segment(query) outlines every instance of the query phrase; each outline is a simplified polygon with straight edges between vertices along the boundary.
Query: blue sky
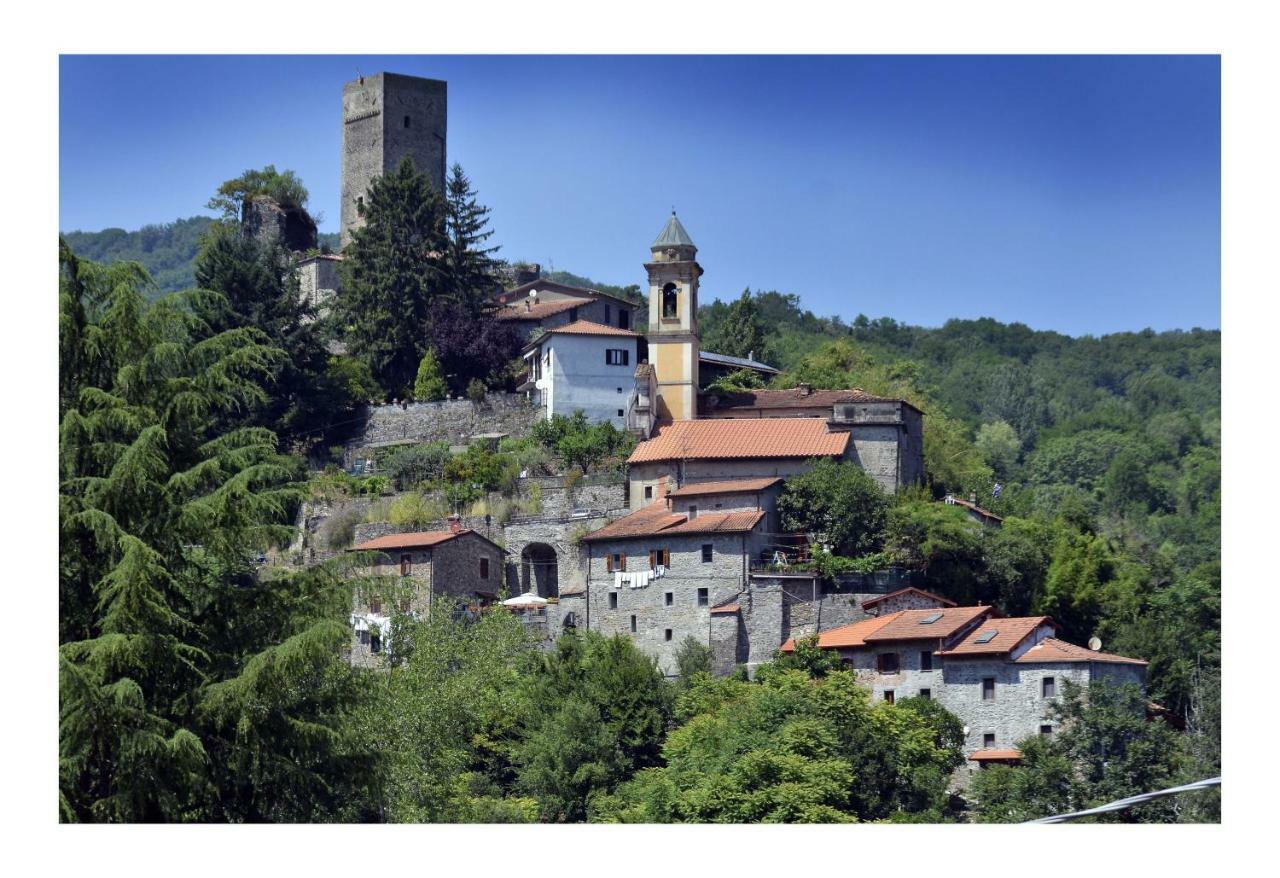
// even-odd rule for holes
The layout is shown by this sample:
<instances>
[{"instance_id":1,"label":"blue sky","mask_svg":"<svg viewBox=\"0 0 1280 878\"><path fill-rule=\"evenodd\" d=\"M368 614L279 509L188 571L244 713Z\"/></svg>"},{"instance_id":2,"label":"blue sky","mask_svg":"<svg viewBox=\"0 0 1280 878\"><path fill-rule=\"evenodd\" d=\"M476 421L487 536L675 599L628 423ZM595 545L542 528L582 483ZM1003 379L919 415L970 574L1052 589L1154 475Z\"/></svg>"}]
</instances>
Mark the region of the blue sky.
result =
<instances>
[{"instance_id":1,"label":"blue sky","mask_svg":"<svg viewBox=\"0 0 1280 878\"><path fill-rule=\"evenodd\" d=\"M60 228L128 228L197 214L220 181L268 163L297 170L311 192L311 209L324 213L323 230L337 231L343 81L385 69L449 82L448 160L462 162L489 207L501 254L620 284L643 283L647 249L673 205L699 247L704 299L736 297L744 287L794 292L815 313L880 316L933 327L952 317L990 317L1073 334L1220 326L1220 64L1211 56L63 56L60 67Z\"/></svg>"}]
</instances>

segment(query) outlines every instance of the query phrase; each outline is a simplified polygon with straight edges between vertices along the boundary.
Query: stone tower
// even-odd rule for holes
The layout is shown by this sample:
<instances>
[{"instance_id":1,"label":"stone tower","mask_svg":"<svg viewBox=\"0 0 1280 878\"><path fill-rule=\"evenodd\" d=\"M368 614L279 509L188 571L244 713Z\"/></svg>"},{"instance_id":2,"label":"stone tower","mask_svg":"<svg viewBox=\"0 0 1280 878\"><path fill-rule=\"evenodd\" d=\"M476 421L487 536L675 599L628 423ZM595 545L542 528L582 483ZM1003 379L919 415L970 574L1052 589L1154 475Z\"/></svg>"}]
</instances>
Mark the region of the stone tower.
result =
<instances>
[{"instance_id":1,"label":"stone tower","mask_svg":"<svg viewBox=\"0 0 1280 878\"><path fill-rule=\"evenodd\" d=\"M341 247L349 244L352 230L362 224L360 209L372 179L394 169L405 155L411 156L419 172L425 172L437 192L445 192L447 83L443 81L389 73L379 73L346 83L343 89L343 149L341 199Z\"/></svg>"},{"instance_id":2,"label":"stone tower","mask_svg":"<svg viewBox=\"0 0 1280 878\"><path fill-rule=\"evenodd\" d=\"M650 360L655 372L657 397L656 414L659 419L693 419L697 417L699 346L697 316L699 279L704 271L696 261L696 247L673 211L668 223L651 246L652 261L645 264L649 281L649 316L648 341Z\"/></svg>"}]
</instances>

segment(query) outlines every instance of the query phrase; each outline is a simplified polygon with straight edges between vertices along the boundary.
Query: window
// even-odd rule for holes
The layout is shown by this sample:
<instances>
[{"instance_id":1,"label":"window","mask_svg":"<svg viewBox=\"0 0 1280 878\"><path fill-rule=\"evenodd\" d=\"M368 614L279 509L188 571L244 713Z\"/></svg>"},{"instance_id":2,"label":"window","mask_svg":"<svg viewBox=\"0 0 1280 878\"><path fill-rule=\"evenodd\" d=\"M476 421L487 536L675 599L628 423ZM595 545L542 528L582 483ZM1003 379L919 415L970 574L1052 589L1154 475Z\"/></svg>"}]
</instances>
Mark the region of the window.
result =
<instances>
[{"instance_id":1,"label":"window","mask_svg":"<svg viewBox=\"0 0 1280 878\"><path fill-rule=\"evenodd\" d=\"M381 639L379 633L370 633L370 649L372 653L381 653Z\"/></svg>"},{"instance_id":2,"label":"window","mask_svg":"<svg viewBox=\"0 0 1280 878\"><path fill-rule=\"evenodd\" d=\"M629 329L630 315L628 311L620 308L618 316L618 327L624 329Z\"/></svg>"},{"instance_id":3,"label":"window","mask_svg":"<svg viewBox=\"0 0 1280 878\"><path fill-rule=\"evenodd\" d=\"M569 310L569 316L568 318L569 322L576 322L578 319L578 307L574 307Z\"/></svg>"},{"instance_id":4,"label":"window","mask_svg":"<svg viewBox=\"0 0 1280 878\"><path fill-rule=\"evenodd\" d=\"M479 558L479 570L480 578L485 579L489 578L489 558Z\"/></svg>"},{"instance_id":5,"label":"window","mask_svg":"<svg viewBox=\"0 0 1280 878\"><path fill-rule=\"evenodd\" d=\"M606 349L606 365L616 365L625 366L629 365L629 351L626 349Z\"/></svg>"},{"instance_id":6,"label":"window","mask_svg":"<svg viewBox=\"0 0 1280 878\"><path fill-rule=\"evenodd\" d=\"M695 505L690 505L687 510L687 519L692 520L696 518L698 513L698 507L695 503Z\"/></svg>"},{"instance_id":7,"label":"window","mask_svg":"<svg viewBox=\"0 0 1280 878\"><path fill-rule=\"evenodd\" d=\"M622 387L618 387L617 389L616 387L616 391L619 395L623 393L623 389Z\"/></svg>"},{"instance_id":8,"label":"window","mask_svg":"<svg viewBox=\"0 0 1280 878\"><path fill-rule=\"evenodd\" d=\"M670 556L669 549L650 549L648 558L650 569L654 569L657 565L670 566Z\"/></svg>"},{"instance_id":9,"label":"window","mask_svg":"<svg viewBox=\"0 0 1280 878\"><path fill-rule=\"evenodd\" d=\"M671 641L673 637L673 629L668 628L664 630L664 641Z\"/></svg>"},{"instance_id":10,"label":"window","mask_svg":"<svg viewBox=\"0 0 1280 878\"><path fill-rule=\"evenodd\" d=\"M669 591L664 594L664 602L665 606L673 606L674 598L674 593Z\"/></svg>"},{"instance_id":11,"label":"window","mask_svg":"<svg viewBox=\"0 0 1280 878\"><path fill-rule=\"evenodd\" d=\"M608 607L615 610L618 606L618 593L614 592L610 592L608 595Z\"/></svg>"},{"instance_id":12,"label":"window","mask_svg":"<svg viewBox=\"0 0 1280 878\"><path fill-rule=\"evenodd\" d=\"M610 304L606 302L604 308L605 324L607 325L611 323L612 317L612 308Z\"/></svg>"},{"instance_id":13,"label":"window","mask_svg":"<svg viewBox=\"0 0 1280 878\"><path fill-rule=\"evenodd\" d=\"M709 602L709 590L706 588L699 588L697 592L697 602L698 606L707 606Z\"/></svg>"},{"instance_id":14,"label":"window","mask_svg":"<svg viewBox=\"0 0 1280 878\"><path fill-rule=\"evenodd\" d=\"M666 319L678 318L678 289L675 283L668 283L663 287L662 294L662 317Z\"/></svg>"},{"instance_id":15,"label":"window","mask_svg":"<svg viewBox=\"0 0 1280 878\"><path fill-rule=\"evenodd\" d=\"M402 554L400 557L400 576L407 576L411 574L412 571L411 554Z\"/></svg>"},{"instance_id":16,"label":"window","mask_svg":"<svg viewBox=\"0 0 1280 878\"><path fill-rule=\"evenodd\" d=\"M1052 725L1047 724L1039 726L1040 735L1044 737L1051 737L1053 730Z\"/></svg>"},{"instance_id":17,"label":"window","mask_svg":"<svg viewBox=\"0 0 1280 878\"><path fill-rule=\"evenodd\" d=\"M920 671L931 671L933 668L933 655L931 651L925 650L920 652Z\"/></svg>"},{"instance_id":18,"label":"window","mask_svg":"<svg viewBox=\"0 0 1280 878\"><path fill-rule=\"evenodd\" d=\"M1056 694L1056 677L1049 676L1042 679L1042 698L1053 698Z\"/></svg>"},{"instance_id":19,"label":"window","mask_svg":"<svg viewBox=\"0 0 1280 878\"><path fill-rule=\"evenodd\" d=\"M363 215L364 209L364 201L363 196L357 196L357 215Z\"/></svg>"},{"instance_id":20,"label":"window","mask_svg":"<svg viewBox=\"0 0 1280 878\"><path fill-rule=\"evenodd\" d=\"M702 563L710 563L713 559L713 544L703 544L701 548Z\"/></svg>"},{"instance_id":21,"label":"window","mask_svg":"<svg viewBox=\"0 0 1280 878\"><path fill-rule=\"evenodd\" d=\"M614 553L606 556L606 562L607 572L624 572L626 569L626 555L623 553Z\"/></svg>"},{"instance_id":22,"label":"window","mask_svg":"<svg viewBox=\"0 0 1280 878\"><path fill-rule=\"evenodd\" d=\"M644 491L644 499L648 500L652 499L653 495L653 486L645 486Z\"/></svg>"},{"instance_id":23,"label":"window","mask_svg":"<svg viewBox=\"0 0 1280 878\"><path fill-rule=\"evenodd\" d=\"M411 126L410 121L410 116L406 115L403 119L403 127L408 130Z\"/></svg>"},{"instance_id":24,"label":"window","mask_svg":"<svg viewBox=\"0 0 1280 878\"><path fill-rule=\"evenodd\" d=\"M630 630L633 634L637 632L637 615L630 615Z\"/></svg>"},{"instance_id":25,"label":"window","mask_svg":"<svg viewBox=\"0 0 1280 878\"><path fill-rule=\"evenodd\" d=\"M893 690L885 690L883 694L883 700L892 705L895 701L895 694Z\"/></svg>"},{"instance_id":26,"label":"window","mask_svg":"<svg viewBox=\"0 0 1280 878\"><path fill-rule=\"evenodd\" d=\"M899 657L897 653L881 653L877 655L877 669L880 674L895 674L899 673Z\"/></svg>"},{"instance_id":27,"label":"window","mask_svg":"<svg viewBox=\"0 0 1280 878\"><path fill-rule=\"evenodd\" d=\"M369 602L369 608L370 614L377 615L381 615L382 607L381 600L378 598L371 598Z\"/></svg>"},{"instance_id":28,"label":"window","mask_svg":"<svg viewBox=\"0 0 1280 878\"><path fill-rule=\"evenodd\" d=\"M996 737L994 733L987 732L983 736L983 747L989 749L995 747Z\"/></svg>"},{"instance_id":29,"label":"window","mask_svg":"<svg viewBox=\"0 0 1280 878\"><path fill-rule=\"evenodd\" d=\"M995 689L996 681L994 677L986 677L982 679L982 700L987 701L995 701Z\"/></svg>"},{"instance_id":30,"label":"window","mask_svg":"<svg viewBox=\"0 0 1280 878\"><path fill-rule=\"evenodd\" d=\"M919 697L924 700L931 700L931 688L921 688L919 691Z\"/></svg>"},{"instance_id":31,"label":"window","mask_svg":"<svg viewBox=\"0 0 1280 878\"><path fill-rule=\"evenodd\" d=\"M624 417L624 410L622 409L617 409L617 417L622 418L620 417Z\"/></svg>"}]
</instances>

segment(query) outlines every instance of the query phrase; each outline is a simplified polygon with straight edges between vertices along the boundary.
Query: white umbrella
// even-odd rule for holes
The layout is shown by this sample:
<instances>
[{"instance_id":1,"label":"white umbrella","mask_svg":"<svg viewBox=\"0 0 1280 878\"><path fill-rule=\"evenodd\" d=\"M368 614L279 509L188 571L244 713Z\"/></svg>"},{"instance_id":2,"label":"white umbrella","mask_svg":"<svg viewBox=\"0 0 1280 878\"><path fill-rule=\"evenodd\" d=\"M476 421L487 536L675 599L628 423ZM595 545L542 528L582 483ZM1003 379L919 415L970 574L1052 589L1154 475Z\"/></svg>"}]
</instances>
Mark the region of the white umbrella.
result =
<instances>
[{"instance_id":1,"label":"white umbrella","mask_svg":"<svg viewBox=\"0 0 1280 878\"><path fill-rule=\"evenodd\" d=\"M510 607L541 607L547 604L547 600L531 592L527 592L503 601L502 605Z\"/></svg>"}]
</instances>

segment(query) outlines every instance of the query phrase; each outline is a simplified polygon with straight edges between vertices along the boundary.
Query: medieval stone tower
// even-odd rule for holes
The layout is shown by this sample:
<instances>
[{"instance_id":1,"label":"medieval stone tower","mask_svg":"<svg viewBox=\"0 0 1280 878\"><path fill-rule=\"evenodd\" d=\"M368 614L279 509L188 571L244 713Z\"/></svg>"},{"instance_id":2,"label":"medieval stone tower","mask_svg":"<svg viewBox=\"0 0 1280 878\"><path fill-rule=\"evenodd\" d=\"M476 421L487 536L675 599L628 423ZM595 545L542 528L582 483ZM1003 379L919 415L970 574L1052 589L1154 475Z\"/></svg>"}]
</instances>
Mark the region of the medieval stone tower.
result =
<instances>
[{"instance_id":1,"label":"medieval stone tower","mask_svg":"<svg viewBox=\"0 0 1280 878\"><path fill-rule=\"evenodd\" d=\"M341 198L341 247L349 243L352 230L362 224L360 209L372 179L394 169L405 155L410 156L420 172L425 172L437 192L445 192L447 84L443 81L390 73L379 73L346 83L343 89L343 152Z\"/></svg>"},{"instance_id":2,"label":"medieval stone tower","mask_svg":"<svg viewBox=\"0 0 1280 878\"><path fill-rule=\"evenodd\" d=\"M648 339L650 360L655 370L657 399L656 414L659 419L693 419L697 417L699 346L697 315L699 278L704 271L696 261L696 247L673 211L668 223L651 246L652 261L645 265L649 281L649 316Z\"/></svg>"}]
</instances>

